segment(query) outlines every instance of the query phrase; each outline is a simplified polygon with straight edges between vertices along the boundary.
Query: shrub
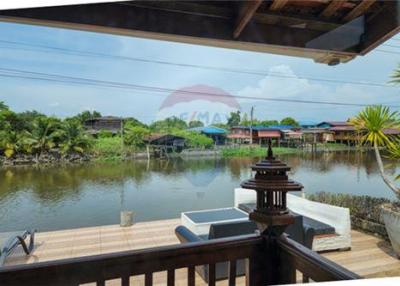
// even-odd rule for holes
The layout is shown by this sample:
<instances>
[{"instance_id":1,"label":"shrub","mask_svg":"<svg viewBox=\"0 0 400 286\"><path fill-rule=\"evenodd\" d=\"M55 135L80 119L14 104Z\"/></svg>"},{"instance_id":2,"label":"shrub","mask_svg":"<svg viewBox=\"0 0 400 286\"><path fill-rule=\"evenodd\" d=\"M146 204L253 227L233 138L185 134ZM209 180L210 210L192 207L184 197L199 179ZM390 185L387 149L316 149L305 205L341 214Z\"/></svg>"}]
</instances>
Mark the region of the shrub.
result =
<instances>
[{"instance_id":1,"label":"shrub","mask_svg":"<svg viewBox=\"0 0 400 286\"><path fill-rule=\"evenodd\" d=\"M181 130L175 130L171 132L174 135L179 136L185 138L186 144L188 146L192 148L202 148L200 149L208 148L212 147L214 143L212 139L206 136L206 135L191 131Z\"/></svg>"},{"instance_id":2,"label":"shrub","mask_svg":"<svg viewBox=\"0 0 400 286\"><path fill-rule=\"evenodd\" d=\"M95 142L93 148L93 152L96 157L98 157L106 159L114 159L121 158L122 153L123 155L123 150L122 141L121 137L112 137L110 138L98 138Z\"/></svg>"},{"instance_id":3,"label":"shrub","mask_svg":"<svg viewBox=\"0 0 400 286\"><path fill-rule=\"evenodd\" d=\"M97 135L99 139L100 138L109 138L113 137L113 133L111 131L102 129L102 130L99 131Z\"/></svg>"},{"instance_id":4,"label":"shrub","mask_svg":"<svg viewBox=\"0 0 400 286\"><path fill-rule=\"evenodd\" d=\"M319 192L320 193L310 194L307 196L310 200L342 207L349 208L352 216L362 219L371 221L377 223L381 223L380 216L380 206L385 203L390 203L390 200L383 198L376 198L368 196L359 196L347 194L337 194L333 193Z\"/></svg>"}]
</instances>

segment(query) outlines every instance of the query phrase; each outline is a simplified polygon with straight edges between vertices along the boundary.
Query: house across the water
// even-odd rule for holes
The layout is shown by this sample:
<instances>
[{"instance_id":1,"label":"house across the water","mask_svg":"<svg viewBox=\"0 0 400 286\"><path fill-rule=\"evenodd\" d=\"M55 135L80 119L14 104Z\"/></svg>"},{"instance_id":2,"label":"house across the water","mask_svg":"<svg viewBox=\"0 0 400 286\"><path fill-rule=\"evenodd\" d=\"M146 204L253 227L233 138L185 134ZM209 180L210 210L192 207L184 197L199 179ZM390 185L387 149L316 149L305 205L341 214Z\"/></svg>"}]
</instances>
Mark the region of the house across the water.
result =
<instances>
[{"instance_id":1,"label":"house across the water","mask_svg":"<svg viewBox=\"0 0 400 286\"><path fill-rule=\"evenodd\" d=\"M228 132L225 129L213 126L206 126L204 127L196 127L188 129L190 131L198 132L203 134L211 138L213 141L215 145L221 145L225 144L227 135Z\"/></svg>"},{"instance_id":2,"label":"house across the water","mask_svg":"<svg viewBox=\"0 0 400 286\"><path fill-rule=\"evenodd\" d=\"M283 128L287 129L288 126L254 126L250 128L250 126L236 126L231 128L228 138L234 143L242 144L246 144L250 143L250 129L252 129L251 136L253 144L258 144L262 145L267 143L271 138L274 145L279 145L281 140L282 135L281 130Z\"/></svg>"},{"instance_id":3,"label":"house across the water","mask_svg":"<svg viewBox=\"0 0 400 286\"><path fill-rule=\"evenodd\" d=\"M120 133L122 128L123 128L123 118L112 116L105 116L103 117L99 117L87 120L84 122L84 126L87 132L93 135L94 135L98 134L101 130L105 130L110 132L115 135L116 134Z\"/></svg>"},{"instance_id":4,"label":"house across the water","mask_svg":"<svg viewBox=\"0 0 400 286\"><path fill-rule=\"evenodd\" d=\"M322 143L334 142L334 133L328 129L322 128L309 128L307 129L303 129L302 132L302 139L303 143L311 144Z\"/></svg>"},{"instance_id":5,"label":"house across the water","mask_svg":"<svg viewBox=\"0 0 400 286\"><path fill-rule=\"evenodd\" d=\"M322 122L317 125L317 127L325 129L331 131L333 135L333 141L337 143L340 143L350 145L356 145L360 140L360 132L356 130L356 129L352 124L347 121L325 121L327 122Z\"/></svg>"}]
</instances>

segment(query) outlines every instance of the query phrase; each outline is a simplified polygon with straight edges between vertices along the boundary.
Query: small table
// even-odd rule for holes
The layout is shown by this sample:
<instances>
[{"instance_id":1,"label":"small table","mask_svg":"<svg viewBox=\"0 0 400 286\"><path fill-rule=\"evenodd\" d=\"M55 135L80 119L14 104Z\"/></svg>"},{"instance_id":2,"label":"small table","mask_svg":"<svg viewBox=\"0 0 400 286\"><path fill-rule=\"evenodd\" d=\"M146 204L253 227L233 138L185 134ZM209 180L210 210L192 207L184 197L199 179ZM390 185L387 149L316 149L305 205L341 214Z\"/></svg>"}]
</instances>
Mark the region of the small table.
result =
<instances>
[{"instance_id":1,"label":"small table","mask_svg":"<svg viewBox=\"0 0 400 286\"><path fill-rule=\"evenodd\" d=\"M181 214L181 224L186 227L196 235L209 235L210 224L219 223L241 221L245 221L249 219L247 213L235 207L226 208L206 210L185 212Z\"/></svg>"}]
</instances>

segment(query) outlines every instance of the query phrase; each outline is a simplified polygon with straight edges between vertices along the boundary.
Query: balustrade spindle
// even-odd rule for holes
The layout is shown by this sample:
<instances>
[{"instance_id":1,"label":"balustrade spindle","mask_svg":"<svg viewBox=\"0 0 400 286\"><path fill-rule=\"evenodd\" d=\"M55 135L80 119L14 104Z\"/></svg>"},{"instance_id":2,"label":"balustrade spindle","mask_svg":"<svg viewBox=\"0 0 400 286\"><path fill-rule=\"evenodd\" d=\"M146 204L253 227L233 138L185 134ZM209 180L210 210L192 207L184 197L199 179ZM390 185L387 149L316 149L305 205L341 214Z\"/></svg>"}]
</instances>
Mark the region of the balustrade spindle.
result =
<instances>
[{"instance_id":1,"label":"balustrade spindle","mask_svg":"<svg viewBox=\"0 0 400 286\"><path fill-rule=\"evenodd\" d=\"M189 268L188 266L188 286L195 286L195 268L194 266L190 266Z\"/></svg>"},{"instance_id":2,"label":"balustrade spindle","mask_svg":"<svg viewBox=\"0 0 400 286\"><path fill-rule=\"evenodd\" d=\"M208 279L208 285L211 286L215 286L216 280L216 266L213 262L213 264L209 264Z\"/></svg>"},{"instance_id":3,"label":"balustrade spindle","mask_svg":"<svg viewBox=\"0 0 400 286\"><path fill-rule=\"evenodd\" d=\"M229 282L229 286L235 286L236 284L236 260L232 260L230 261L229 262L229 278L228 276Z\"/></svg>"},{"instance_id":4,"label":"balustrade spindle","mask_svg":"<svg viewBox=\"0 0 400 286\"><path fill-rule=\"evenodd\" d=\"M151 273L146 273L145 276L145 286L152 286L153 282L153 273L149 272Z\"/></svg>"}]
</instances>

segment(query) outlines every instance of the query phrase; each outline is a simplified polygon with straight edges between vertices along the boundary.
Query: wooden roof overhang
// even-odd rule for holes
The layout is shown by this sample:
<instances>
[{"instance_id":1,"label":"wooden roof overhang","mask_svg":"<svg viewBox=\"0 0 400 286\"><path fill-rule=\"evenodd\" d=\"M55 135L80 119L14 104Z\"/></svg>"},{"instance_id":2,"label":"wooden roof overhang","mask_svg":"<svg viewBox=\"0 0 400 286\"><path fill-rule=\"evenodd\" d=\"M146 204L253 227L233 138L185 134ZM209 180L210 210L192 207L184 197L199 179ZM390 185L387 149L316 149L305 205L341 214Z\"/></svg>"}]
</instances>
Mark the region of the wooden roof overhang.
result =
<instances>
[{"instance_id":1,"label":"wooden roof overhang","mask_svg":"<svg viewBox=\"0 0 400 286\"><path fill-rule=\"evenodd\" d=\"M359 55L364 55L399 31L399 1L369 0L357 1L335 0L279 0L269 1L256 0L252 1L129 1L36 8L32 8L0 11L0 21L15 22L130 36L194 44L311 58L318 62L332 65L348 61Z\"/></svg>"}]
</instances>

